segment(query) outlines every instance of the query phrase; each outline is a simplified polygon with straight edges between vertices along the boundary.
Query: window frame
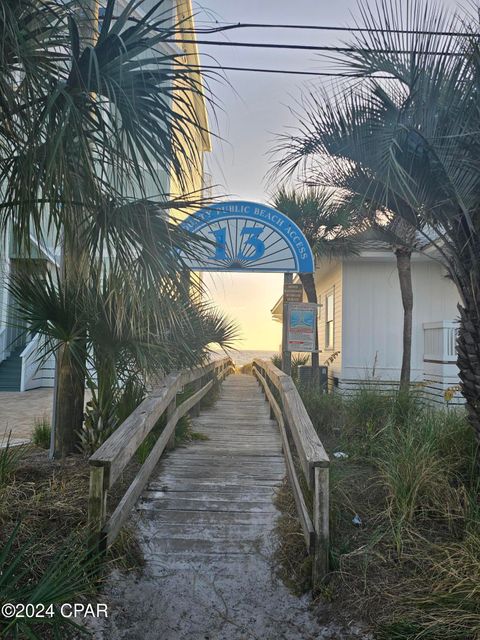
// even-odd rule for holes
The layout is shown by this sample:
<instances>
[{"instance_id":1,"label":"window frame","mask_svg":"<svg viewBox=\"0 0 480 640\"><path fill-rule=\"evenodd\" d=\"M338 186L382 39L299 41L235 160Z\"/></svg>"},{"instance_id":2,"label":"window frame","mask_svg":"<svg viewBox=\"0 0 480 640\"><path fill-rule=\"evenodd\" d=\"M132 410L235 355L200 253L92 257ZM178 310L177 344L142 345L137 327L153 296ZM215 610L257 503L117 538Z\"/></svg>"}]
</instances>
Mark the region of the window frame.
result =
<instances>
[{"instance_id":1,"label":"window frame","mask_svg":"<svg viewBox=\"0 0 480 640\"><path fill-rule=\"evenodd\" d=\"M325 332L324 336L325 340L325 350L334 350L335 342L335 290L334 287L325 294ZM331 300L331 305L329 305L329 300Z\"/></svg>"}]
</instances>

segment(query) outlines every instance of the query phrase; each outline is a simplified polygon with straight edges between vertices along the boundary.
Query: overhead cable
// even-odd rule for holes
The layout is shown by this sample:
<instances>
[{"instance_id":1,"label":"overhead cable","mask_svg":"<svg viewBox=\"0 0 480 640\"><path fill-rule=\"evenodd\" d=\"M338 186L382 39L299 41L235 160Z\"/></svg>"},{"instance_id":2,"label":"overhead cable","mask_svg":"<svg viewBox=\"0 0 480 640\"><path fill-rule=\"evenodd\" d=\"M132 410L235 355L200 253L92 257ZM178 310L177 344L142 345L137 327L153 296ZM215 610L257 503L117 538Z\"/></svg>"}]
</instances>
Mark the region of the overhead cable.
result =
<instances>
[{"instance_id":1,"label":"overhead cable","mask_svg":"<svg viewBox=\"0 0 480 640\"><path fill-rule=\"evenodd\" d=\"M307 45L289 44L267 43L243 42L219 41L178 38L179 39L168 39L164 41L174 44L193 44L209 46L252 48L257 48L281 50L295 50L318 51L342 53L371 53L394 54L413 54L431 56L460 56L465 54L461 52L441 51L435 51L423 50L417 51L411 50L383 49L379 48L367 49L352 47L345 47L322 45Z\"/></svg>"}]
</instances>

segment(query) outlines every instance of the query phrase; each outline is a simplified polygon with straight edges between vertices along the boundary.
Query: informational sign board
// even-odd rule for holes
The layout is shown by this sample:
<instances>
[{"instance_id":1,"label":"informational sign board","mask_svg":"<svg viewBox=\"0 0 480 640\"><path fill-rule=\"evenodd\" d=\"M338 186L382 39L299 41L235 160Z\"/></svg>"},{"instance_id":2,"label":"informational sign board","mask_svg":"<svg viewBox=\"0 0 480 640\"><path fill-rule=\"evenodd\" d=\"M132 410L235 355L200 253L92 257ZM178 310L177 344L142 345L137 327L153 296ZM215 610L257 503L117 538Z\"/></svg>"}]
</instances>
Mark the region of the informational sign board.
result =
<instances>
[{"instance_id":1,"label":"informational sign board","mask_svg":"<svg viewBox=\"0 0 480 640\"><path fill-rule=\"evenodd\" d=\"M286 351L291 352L311 352L315 351L315 338L317 319L317 305L308 303L291 303L287 305L287 338Z\"/></svg>"},{"instance_id":2,"label":"informational sign board","mask_svg":"<svg viewBox=\"0 0 480 640\"><path fill-rule=\"evenodd\" d=\"M303 294L304 292L302 283L288 283L284 285L284 290L283 295L285 303L301 303L303 300Z\"/></svg>"},{"instance_id":3,"label":"informational sign board","mask_svg":"<svg viewBox=\"0 0 480 640\"><path fill-rule=\"evenodd\" d=\"M314 263L312 251L302 231L285 215L269 206L248 201L230 201L213 204L199 211L182 221L181 226L197 236L190 252L182 252L182 257L187 266L194 271L313 273Z\"/></svg>"}]
</instances>

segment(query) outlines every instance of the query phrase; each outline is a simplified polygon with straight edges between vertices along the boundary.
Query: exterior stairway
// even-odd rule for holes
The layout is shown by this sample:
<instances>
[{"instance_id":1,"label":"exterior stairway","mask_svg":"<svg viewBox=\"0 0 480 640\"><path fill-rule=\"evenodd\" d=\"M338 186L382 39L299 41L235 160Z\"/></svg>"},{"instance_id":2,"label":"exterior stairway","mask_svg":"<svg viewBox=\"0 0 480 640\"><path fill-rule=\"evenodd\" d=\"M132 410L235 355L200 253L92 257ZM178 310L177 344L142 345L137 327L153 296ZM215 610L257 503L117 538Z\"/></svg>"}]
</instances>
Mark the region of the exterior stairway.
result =
<instances>
[{"instance_id":1,"label":"exterior stairway","mask_svg":"<svg viewBox=\"0 0 480 640\"><path fill-rule=\"evenodd\" d=\"M22 363L20 355L24 348L23 346L13 351L9 357L0 363L0 392L10 391L15 392L20 391L21 379L21 371Z\"/></svg>"}]
</instances>

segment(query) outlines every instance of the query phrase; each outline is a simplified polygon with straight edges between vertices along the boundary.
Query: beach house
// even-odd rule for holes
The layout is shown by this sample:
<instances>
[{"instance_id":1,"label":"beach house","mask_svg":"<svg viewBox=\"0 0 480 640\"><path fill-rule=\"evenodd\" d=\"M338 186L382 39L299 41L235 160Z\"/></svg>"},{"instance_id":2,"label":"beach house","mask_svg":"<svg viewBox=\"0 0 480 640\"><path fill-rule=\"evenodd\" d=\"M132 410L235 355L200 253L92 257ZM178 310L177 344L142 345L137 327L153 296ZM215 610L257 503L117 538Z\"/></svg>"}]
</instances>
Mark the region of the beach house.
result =
<instances>
[{"instance_id":1,"label":"beach house","mask_svg":"<svg viewBox=\"0 0 480 640\"><path fill-rule=\"evenodd\" d=\"M0 240L0 391L22 391L42 387L52 387L54 380L54 360L52 355L46 359L41 357L41 336L29 333L19 317L15 302L9 292L7 284L10 277L21 269L47 269L59 264L61 250L53 236L44 238L41 242L32 236L32 248L29 255L21 254L16 249L11 228ZM177 184L173 176L161 171L161 178L165 193L175 197L201 193L208 181L204 169L204 157L211 149L206 102L204 96L198 49L195 37L195 27L191 0L164 0L162 11L169 16L174 24L181 24L189 36L178 42L165 42L158 45L165 52L175 57L175 65L191 65L190 73L194 76L196 91L191 95L190 114L192 122L190 140L183 145L189 150L188 168L185 172L185 182L181 185ZM172 109L185 110L185 87L174 87ZM154 0L146 0L136 12L146 12L155 4ZM125 0L117 1L118 12L126 6ZM104 10L100 7L100 21Z\"/></svg>"},{"instance_id":2,"label":"beach house","mask_svg":"<svg viewBox=\"0 0 480 640\"><path fill-rule=\"evenodd\" d=\"M320 306L318 316L320 363L328 363L330 384L339 390L347 391L360 385L373 385L386 388L399 383L402 356L403 311L395 256L390 246L383 240L373 237L361 241L358 255L333 259L317 260L315 282ZM457 306L459 299L457 291L439 262L422 253L413 253L412 258L413 304L413 321L411 379L431 402L443 402L447 399L453 404L462 403L456 362ZM272 310L272 318L282 322L283 299L279 298Z\"/></svg>"}]
</instances>

